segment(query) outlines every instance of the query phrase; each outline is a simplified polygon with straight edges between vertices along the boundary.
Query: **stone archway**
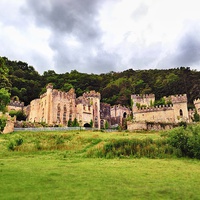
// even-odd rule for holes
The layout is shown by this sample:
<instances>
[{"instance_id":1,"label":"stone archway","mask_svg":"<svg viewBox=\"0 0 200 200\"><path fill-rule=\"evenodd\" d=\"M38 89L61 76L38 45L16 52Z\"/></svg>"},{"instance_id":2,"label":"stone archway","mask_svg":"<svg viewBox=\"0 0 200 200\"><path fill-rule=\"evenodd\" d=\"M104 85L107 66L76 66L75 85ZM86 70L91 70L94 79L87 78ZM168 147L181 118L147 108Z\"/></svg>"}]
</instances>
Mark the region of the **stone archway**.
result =
<instances>
[{"instance_id":1,"label":"stone archway","mask_svg":"<svg viewBox=\"0 0 200 200\"><path fill-rule=\"evenodd\" d=\"M92 128L91 127L89 123L85 123L84 126L84 127L88 128Z\"/></svg>"}]
</instances>

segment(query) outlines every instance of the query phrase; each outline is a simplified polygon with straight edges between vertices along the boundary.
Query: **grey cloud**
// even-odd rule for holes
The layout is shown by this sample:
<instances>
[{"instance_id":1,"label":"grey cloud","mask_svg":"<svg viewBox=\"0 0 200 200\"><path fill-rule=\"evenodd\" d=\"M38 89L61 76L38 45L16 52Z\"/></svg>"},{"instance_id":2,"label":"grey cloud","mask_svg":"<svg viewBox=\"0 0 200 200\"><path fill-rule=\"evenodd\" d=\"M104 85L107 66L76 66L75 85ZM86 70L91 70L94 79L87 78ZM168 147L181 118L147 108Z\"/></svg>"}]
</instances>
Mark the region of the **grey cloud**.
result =
<instances>
[{"instance_id":1,"label":"grey cloud","mask_svg":"<svg viewBox=\"0 0 200 200\"><path fill-rule=\"evenodd\" d=\"M86 72L103 72L104 70L109 71L109 68L113 68L115 61L110 60L116 55L104 52L102 47L101 40L102 32L98 24L98 11L102 3L103 5L104 0L56 0L58 1L50 0L45 0L41 1L29 0L27 3L27 8L23 7L22 10L26 12L31 10L31 15L35 17L35 21L37 25L42 27L46 27L51 30L51 34L49 44L54 53L54 57L53 58L55 67L57 72L61 73L62 72L69 71L75 68L81 71ZM68 45L67 41L72 37L74 37L80 45L76 47ZM93 55L93 49L96 53L96 55Z\"/></svg>"},{"instance_id":2,"label":"grey cloud","mask_svg":"<svg viewBox=\"0 0 200 200\"><path fill-rule=\"evenodd\" d=\"M171 52L167 52L166 56L158 63L158 67L161 68L171 68L183 66L196 66L200 65L200 50L199 52L200 46L200 41L199 37L200 29L198 29L199 25L198 24L194 25L194 23L191 27L191 25L185 29L176 44L174 44L173 50L172 48Z\"/></svg>"},{"instance_id":3,"label":"grey cloud","mask_svg":"<svg viewBox=\"0 0 200 200\"><path fill-rule=\"evenodd\" d=\"M186 33L181 39L179 44L178 45L177 49L177 53L173 59L172 58L172 63L176 64L177 65L188 65L186 66L192 65L198 62L200 62L200 43L199 34L196 32L189 32L191 33Z\"/></svg>"}]
</instances>

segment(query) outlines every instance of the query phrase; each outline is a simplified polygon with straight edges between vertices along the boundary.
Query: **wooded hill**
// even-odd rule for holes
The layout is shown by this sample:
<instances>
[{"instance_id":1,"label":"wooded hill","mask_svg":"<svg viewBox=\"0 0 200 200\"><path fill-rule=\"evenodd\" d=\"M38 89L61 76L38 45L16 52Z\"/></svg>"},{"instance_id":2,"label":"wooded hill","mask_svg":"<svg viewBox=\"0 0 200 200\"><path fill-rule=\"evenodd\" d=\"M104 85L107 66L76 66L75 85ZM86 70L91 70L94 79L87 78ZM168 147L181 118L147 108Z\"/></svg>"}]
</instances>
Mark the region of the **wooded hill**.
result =
<instances>
[{"instance_id":1,"label":"wooded hill","mask_svg":"<svg viewBox=\"0 0 200 200\"><path fill-rule=\"evenodd\" d=\"M51 70L46 71L41 75L31 66L24 62L20 61L11 61L5 57L0 57L0 88L7 88L11 94L11 97L16 96L27 105L32 100L38 97L47 90L45 88L48 83L52 83L54 87L63 91L68 91L72 86L75 90L78 97L87 91L94 90L101 93L101 101L111 104L111 105L118 104L129 106L131 103L130 98L131 94L145 94L154 93L157 99L158 101L161 97L176 94L182 94L186 93L188 97L189 106L192 106L193 100L200 97L200 71L192 70L188 67L183 67L170 69L138 70L129 69L122 72L112 72L96 75L98 74L93 74L81 73L73 69L70 73L57 74L55 71Z\"/></svg>"}]
</instances>

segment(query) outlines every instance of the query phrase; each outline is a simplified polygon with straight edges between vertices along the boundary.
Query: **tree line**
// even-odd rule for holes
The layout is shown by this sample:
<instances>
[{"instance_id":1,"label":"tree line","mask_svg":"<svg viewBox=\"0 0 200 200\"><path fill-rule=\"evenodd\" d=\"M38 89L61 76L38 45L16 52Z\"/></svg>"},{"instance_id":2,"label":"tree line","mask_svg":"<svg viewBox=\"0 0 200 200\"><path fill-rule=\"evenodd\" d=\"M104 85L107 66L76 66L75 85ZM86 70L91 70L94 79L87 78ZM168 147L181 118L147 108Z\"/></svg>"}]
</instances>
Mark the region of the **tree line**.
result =
<instances>
[{"instance_id":1,"label":"tree line","mask_svg":"<svg viewBox=\"0 0 200 200\"><path fill-rule=\"evenodd\" d=\"M48 83L52 83L54 87L63 91L69 91L69 89L74 88L78 97L87 91L94 90L101 93L101 101L112 105L119 104L127 106L131 106L131 102L130 98L131 94L145 94L154 93L157 100L161 99L164 96L187 93L189 107L192 107L193 101L195 99L200 98L200 71L192 70L188 67L182 67L170 69L162 69L136 70L130 69L120 72L116 72L112 71L108 73L96 74L90 74L78 72L77 70L60 74L57 73L53 70L46 71L41 75L35 70L33 66L29 66L26 62L18 61L12 61L5 57L0 57L0 95L3 88L2 94L6 91L10 94L10 98L16 96L27 105L34 99L37 98L46 91L46 86Z\"/></svg>"}]
</instances>

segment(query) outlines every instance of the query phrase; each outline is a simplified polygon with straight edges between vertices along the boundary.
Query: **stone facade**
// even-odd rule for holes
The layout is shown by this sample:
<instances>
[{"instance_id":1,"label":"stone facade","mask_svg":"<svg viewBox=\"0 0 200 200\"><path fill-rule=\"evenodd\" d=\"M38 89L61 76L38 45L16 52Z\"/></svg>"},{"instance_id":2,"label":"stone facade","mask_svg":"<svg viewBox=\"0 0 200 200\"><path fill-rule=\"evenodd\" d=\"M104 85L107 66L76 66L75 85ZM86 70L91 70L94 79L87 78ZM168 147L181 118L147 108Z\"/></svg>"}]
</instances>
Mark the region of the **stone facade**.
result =
<instances>
[{"instance_id":1,"label":"stone facade","mask_svg":"<svg viewBox=\"0 0 200 200\"><path fill-rule=\"evenodd\" d=\"M47 92L41 95L39 99L34 99L36 100L31 101L29 109L28 117L28 121L35 122L44 122L50 125L67 125L68 121L72 121L76 118L78 123L83 126L87 123L89 124L92 120L95 128L100 128L100 93L93 91L88 92L83 94L83 96L76 98L74 88L67 92L63 92L55 89L54 90L52 85L48 83L47 87Z\"/></svg>"},{"instance_id":2,"label":"stone facade","mask_svg":"<svg viewBox=\"0 0 200 200\"><path fill-rule=\"evenodd\" d=\"M154 94L151 94L147 95L131 95L131 98L133 105L132 109L133 113L134 120L134 124L129 123L128 128L129 130L133 130L134 128L139 129L143 129L147 128L147 123L151 123L152 122L156 124L157 123L161 124L165 123L170 124L176 124L183 121L185 122L189 122L189 117L187 103L187 98L186 94L180 95L174 95L167 97L163 97L167 100L165 101L169 101L173 104L169 105L159 106L153 107L153 104L155 100L155 96ZM143 105L141 107L137 106L139 105ZM145 121L146 125L143 125Z\"/></svg>"},{"instance_id":3,"label":"stone facade","mask_svg":"<svg viewBox=\"0 0 200 200\"><path fill-rule=\"evenodd\" d=\"M120 105L115 105L111 107L111 124L112 126L117 125L122 125L124 124L124 120L129 116L130 116L131 112L132 111L128 108L124 106Z\"/></svg>"},{"instance_id":4,"label":"stone facade","mask_svg":"<svg viewBox=\"0 0 200 200\"><path fill-rule=\"evenodd\" d=\"M124 106L118 105L112 107L108 104L100 102L101 97L100 93L94 91L86 92L81 96L77 98L74 89L72 89L68 92L64 92L54 89L52 85L48 83L47 87L47 92L41 95L39 99L34 99L36 100L31 101L30 105L25 108L25 111L28 116L27 120L31 122L44 122L49 125L62 125L67 126L69 120L72 121L76 118L76 119L80 126L89 126L92 122L94 128L105 128L107 122L108 127L112 127L112 125L122 125L123 119L130 115L131 110Z\"/></svg>"},{"instance_id":5,"label":"stone facade","mask_svg":"<svg viewBox=\"0 0 200 200\"><path fill-rule=\"evenodd\" d=\"M7 107L8 109L8 111L14 110L17 111L23 111L24 107L24 102L20 102L19 100L11 100Z\"/></svg>"}]
</instances>

